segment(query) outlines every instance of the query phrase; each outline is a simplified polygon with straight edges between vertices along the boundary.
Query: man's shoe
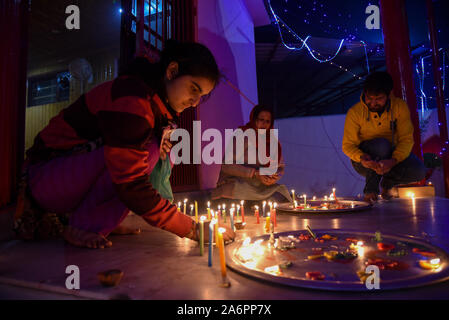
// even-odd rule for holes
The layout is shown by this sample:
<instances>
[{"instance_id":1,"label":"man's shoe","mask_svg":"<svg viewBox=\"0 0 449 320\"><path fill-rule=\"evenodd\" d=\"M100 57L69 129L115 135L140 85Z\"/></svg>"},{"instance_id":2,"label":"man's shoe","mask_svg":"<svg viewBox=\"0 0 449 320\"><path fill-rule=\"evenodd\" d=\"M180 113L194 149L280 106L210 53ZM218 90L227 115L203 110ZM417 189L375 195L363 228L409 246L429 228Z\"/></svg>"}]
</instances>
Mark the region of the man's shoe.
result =
<instances>
[{"instance_id":1,"label":"man's shoe","mask_svg":"<svg viewBox=\"0 0 449 320\"><path fill-rule=\"evenodd\" d=\"M364 199L363 199L365 202L372 203L377 201L378 199L378 197L376 193L368 193L364 195Z\"/></svg>"}]
</instances>

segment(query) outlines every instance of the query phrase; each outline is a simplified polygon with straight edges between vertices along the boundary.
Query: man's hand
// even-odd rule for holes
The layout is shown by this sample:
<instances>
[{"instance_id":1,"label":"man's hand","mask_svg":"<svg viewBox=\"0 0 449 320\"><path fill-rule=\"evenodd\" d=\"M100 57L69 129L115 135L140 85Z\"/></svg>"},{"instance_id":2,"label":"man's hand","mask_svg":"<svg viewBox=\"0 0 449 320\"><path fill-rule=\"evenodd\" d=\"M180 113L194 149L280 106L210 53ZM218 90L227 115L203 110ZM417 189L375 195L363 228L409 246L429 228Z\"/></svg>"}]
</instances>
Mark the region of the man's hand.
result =
<instances>
[{"instance_id":1,"label":"man's hand","mask_svg":"<svg viewBox=\"0 0 449 320\"><path fill-rule=\"evenodd\" d=\"M397 160L395 159L387 159L385 160L381 160L378 162L378 166L377 170L375 170L377 174L382 175L386 174L387 173L397 164Z\"/></svg>"},{"instance_id":2,"label":"man's hand","mask_svg":"<svg viewBox=\"0 0 449 320\"><path fill-rule=\"evenodd\" d=\"M378 166L379 166L378 162L375 161L371 159L371 158L368 154L364 154L360 157L360 161L363 167L364 166L366 168L371 169L377 172Z\"/></svg>"}]
</instances>

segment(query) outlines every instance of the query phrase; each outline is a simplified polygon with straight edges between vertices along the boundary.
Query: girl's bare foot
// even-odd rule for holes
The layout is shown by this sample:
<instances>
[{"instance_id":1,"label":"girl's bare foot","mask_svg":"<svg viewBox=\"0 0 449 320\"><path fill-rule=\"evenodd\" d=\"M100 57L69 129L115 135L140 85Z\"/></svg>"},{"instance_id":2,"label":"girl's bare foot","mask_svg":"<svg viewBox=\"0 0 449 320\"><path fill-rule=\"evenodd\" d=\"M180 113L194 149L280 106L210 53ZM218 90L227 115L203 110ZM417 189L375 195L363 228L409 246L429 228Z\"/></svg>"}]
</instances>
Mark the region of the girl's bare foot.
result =
<instances>
[{"instance_id":1,"label":"girl's bare foot","mask_svg":"<svg viewBox=\"0 0 449 320\"><path fill-rule=\"evenodd\" d=\"M74 228L69 226L66 226L63 233L63 238L69 243L75 246L93 248L93 249L110 247L112 246L112 242L105 238L103 235Z\"/></svg>"},{"instance_id":2,"label":"girl's bare foot","mask_svg":"<svg viewBox=\"0 0 449 320\"><path fill-rule=\"evenodd\" d=\"M137 235L141 233L141 229L139 228L133 228L120 225L118 227L111 232L111 234L124 235Z\"/></svg>"}]
</instances>

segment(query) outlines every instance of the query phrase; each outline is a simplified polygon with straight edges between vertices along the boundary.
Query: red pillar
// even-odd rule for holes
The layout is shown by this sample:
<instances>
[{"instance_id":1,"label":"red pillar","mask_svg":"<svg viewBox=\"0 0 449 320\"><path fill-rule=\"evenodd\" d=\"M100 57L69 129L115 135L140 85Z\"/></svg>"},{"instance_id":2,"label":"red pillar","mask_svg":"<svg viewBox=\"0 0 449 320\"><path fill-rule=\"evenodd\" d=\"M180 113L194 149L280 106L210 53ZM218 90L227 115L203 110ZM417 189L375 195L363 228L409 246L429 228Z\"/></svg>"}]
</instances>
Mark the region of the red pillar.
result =
<instances>
[{"instance_id":1,"label":"red pillar","mask_svg":"<svg viewBox=\"0 0 449 320\"><path fill-rule=\"evenodd\" d=\"M25 113L25 105L27 58L29 0L1 0L0 5L0 32L1 36L0 47L0 207L12 202L15 197L17 180L24 157Z\"/></svg>"},{"instance_id":2,"label":"red pillar","mask_svg":"<svg viewBox=\"0 0 449 320\"><path fill-rule=\"evenodd\" d=\"M429 33L429 38L432 50L432 60L434 81L436 89L436 99L438 111L438 116L440 136L443 148L442 153L442 158L444 178L445 188L445 196L449 199L449 156L447 150L449 148L448 141L448 133L446 113L444 102L444 96L441 75L437 36L435 25L432 0L426 0L427 12L427 17Z\"/></svg>"},{"instance_id":3,"label":"red pillar","mask_svg":"<svg viewBox=\"0 0 449 320\"><path fill-rule=\"evenodd\" d=\"M393 79L394 83L394 87L393 91L396 96L406 101L410 111L411 118L414 128L414 141L413 152L422 160L422 152L419 123L419 116L417 110L416 92L414 84L408 25L405 4L405 0L380 0L381 18L384 41L384 46L387 68Z\"/></svg>"}]
</instances>

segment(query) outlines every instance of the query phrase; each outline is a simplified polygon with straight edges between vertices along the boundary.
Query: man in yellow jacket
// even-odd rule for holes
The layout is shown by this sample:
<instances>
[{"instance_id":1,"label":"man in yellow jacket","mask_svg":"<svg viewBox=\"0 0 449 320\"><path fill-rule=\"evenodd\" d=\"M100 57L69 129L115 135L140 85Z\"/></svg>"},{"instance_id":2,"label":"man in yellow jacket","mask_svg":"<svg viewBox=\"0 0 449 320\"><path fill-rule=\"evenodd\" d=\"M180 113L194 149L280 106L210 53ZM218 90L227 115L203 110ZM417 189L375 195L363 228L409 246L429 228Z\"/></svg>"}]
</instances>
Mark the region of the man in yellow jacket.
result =
<instances>
[{"instance_id":1,"label":"man in yellow jacket","mask_svg":"<svg viewBox=\"0 0 449 320\"><path fill-rule=\"evenodd\" d=\"M392 94L393 80L387 72L375 72L368 75L364 83L360 101L350 108L346 116L342 146L343 151L350 159L355 170L366 179L364 191L365 200L371 202L376 201L379 193L379 182L382 188L382 199L391 199L391 189L397 185L421 181L425 176L426 170L423 163L411 152L414 143L413 134L413 128L408 107L405 101L396 97Z\"/></svg>"}]
</instances>

